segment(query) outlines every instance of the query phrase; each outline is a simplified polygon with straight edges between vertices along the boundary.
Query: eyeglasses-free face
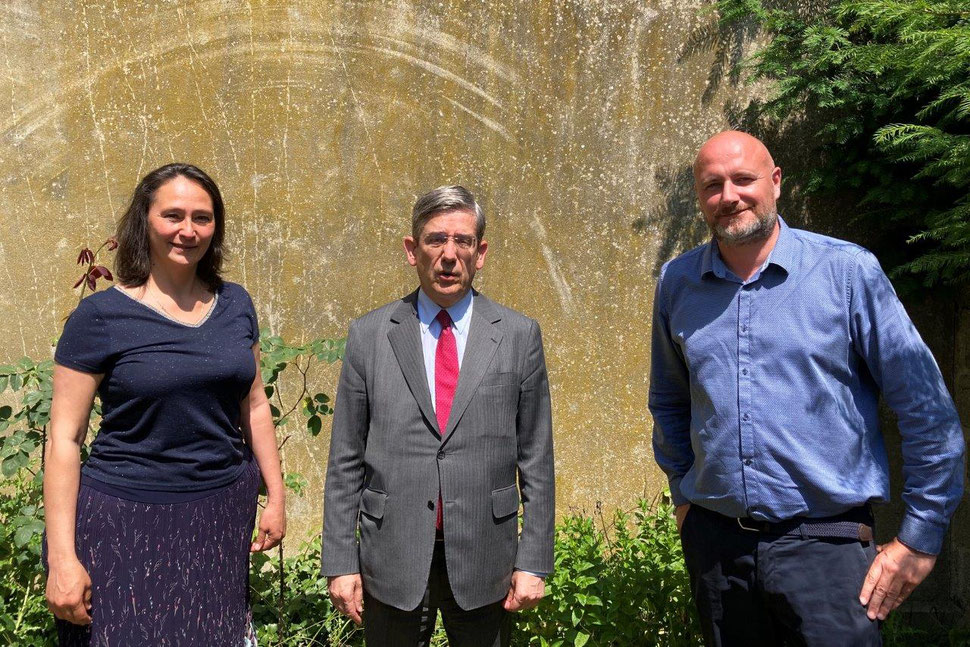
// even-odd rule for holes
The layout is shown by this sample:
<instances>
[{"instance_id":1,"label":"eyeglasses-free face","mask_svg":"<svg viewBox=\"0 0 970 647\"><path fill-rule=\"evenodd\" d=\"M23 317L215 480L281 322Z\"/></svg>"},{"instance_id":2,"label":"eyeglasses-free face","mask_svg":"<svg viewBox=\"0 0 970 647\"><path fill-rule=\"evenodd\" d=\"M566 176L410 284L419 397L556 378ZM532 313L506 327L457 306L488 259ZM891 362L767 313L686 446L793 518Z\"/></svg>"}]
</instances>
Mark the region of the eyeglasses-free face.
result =
<instances>
[{"instance_id":1,"label":"eyeglasses-free face","mask_svg":"<svg viewBox=\"0 0 970 647\"><path fill-rule=\"evenodd\" d=\"M177 176L162 184L157 190L148 211L148 236L153 264L196 265L207 250L216 229L212 199L202 186L184 176Z\"/></svg>"},{"instance_id":2,"label":"eyeglasses-free face","mask_svg":"<svg viewBox=\"0 0 970 647\"><path fill-rule=\"evenodd\" d=\"M475 274L484 264L487 248L487 241L477 241L475 225L476 221L474 213L468 210L457 209L436 214L425 223L417 241L411 236L404 237L404 244L408 263L416 268L421 288L440 307L447 308L461 300L470 288Z\"/></svg>"}]
</instances>

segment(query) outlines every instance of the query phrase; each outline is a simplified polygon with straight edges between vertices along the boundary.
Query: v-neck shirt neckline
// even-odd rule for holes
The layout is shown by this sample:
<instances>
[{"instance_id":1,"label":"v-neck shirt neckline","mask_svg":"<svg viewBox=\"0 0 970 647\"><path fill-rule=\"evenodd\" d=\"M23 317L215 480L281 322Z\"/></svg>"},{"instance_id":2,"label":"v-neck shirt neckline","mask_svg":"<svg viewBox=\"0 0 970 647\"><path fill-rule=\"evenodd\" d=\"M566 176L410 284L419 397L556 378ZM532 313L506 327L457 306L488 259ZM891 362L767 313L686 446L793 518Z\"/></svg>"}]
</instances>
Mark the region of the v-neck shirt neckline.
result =
<instances>
[{"instance_id":1,"label":"v-neck shirt neckline","mask_svg":"<svg viewBox=\"0 0 970 647\"><path fill-rule=\"evenodd\" d=\"M205 315L197 323L192 323L181 320L171 315L159 307L151 304L136 297L124 290L121 286L116 284L113 287L121 293L133 301L145 307L171 321L180 325L190 328L198 328L205 324L210 318L215 310L219 297L218 291L213 292L213 298Z\"/></svg>"}]
</instances>

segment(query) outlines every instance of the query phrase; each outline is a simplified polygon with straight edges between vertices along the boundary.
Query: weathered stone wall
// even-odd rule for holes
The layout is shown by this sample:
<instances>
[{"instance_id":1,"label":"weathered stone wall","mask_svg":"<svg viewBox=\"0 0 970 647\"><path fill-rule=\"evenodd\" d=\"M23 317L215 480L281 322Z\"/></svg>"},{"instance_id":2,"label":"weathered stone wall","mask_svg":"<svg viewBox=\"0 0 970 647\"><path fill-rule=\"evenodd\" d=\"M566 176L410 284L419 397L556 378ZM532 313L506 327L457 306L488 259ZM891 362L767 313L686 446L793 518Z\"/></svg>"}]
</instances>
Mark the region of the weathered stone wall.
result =
<instances>
[{"instance_id":1,"label":"weathered stone wall","mask_svg":"<svg viewBox=\"0 0 970 647\"><path fill-rule=\"evenodd\" d=\"M71 291L77 251L108 236L131 190L144 172L175 159L193 162L211 172L224 191L229 213L229 277L250 289L264 325L292 340L343 336L349 319L411 290L416 282L400 248L414 196L441 183L464 183L480 197L489 216L490 254L476 285L488 295L541 321L553 390L560 510L629 505L637 494L655 495L665 483L652 461L646 400L650 316L655 276L661 262L703 240L693 201L689 168L693 152L707 136L733 123L753 92L729 75L753 35L719 28L701 0L507 0L267 1L13 0L0 6L3 55L0 83L0 291L2 359L44 355L76 298ZM287 470L302 472L311 482L307 495L291 502L295 536L317 528L328 435L313 440L297 434L286 446ZM970 556L963 538L945 587L967 591ZM335 370L317 370L316 383L332 390ZM958 379L967 382L966 331Z\"/></svg>"}]
</instances>

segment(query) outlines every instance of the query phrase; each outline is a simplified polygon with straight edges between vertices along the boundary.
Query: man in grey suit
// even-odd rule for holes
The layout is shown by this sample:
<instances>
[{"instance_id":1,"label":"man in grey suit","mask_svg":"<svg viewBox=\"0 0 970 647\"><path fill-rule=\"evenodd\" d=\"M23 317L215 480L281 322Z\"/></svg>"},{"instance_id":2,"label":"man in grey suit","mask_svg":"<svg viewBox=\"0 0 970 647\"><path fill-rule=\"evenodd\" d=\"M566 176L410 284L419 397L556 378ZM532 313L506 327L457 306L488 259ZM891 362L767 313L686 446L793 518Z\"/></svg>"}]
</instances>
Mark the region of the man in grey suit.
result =
<instances>
[{"instance_id":1,"label":"man in grey suit","mask_svg":"<svg viewBox=\"0 0 970 647\"><path fill-rule=\"evenodd\" d=\"M325 494L322 570L336 608L364 627L366 640L371 646L428 645L439 609L451 645L484 647L508 645L512 612L534 607L544 594L544 576L553 570L554 508L554 471L549 388L539 327L535 321L491 301L471 288L473 276L484 264L487 248L484 214L472 195L461 186L444 186L419 197L412 211L412 234L403 240L408 262L417 269L420 289L351 322L337 393Z\"/></svg>"}]
</instances>

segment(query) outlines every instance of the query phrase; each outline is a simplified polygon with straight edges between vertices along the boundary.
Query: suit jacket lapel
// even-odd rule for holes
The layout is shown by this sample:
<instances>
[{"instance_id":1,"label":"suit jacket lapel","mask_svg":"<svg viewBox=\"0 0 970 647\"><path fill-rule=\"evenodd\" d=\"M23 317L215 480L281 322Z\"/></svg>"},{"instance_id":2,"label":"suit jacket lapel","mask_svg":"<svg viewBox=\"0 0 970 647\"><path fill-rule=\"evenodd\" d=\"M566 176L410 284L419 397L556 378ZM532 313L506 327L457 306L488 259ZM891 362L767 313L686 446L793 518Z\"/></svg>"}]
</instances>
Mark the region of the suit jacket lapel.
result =
<instances>
[{"instance_id":1,"label":"suit jacket lapel","mask_svg":"<svg viewBox=\"0 0 970 647\"><path fill-rule=\"evenodd\" d=\"M435 433L440 437L440 432L432 403L424 361L419 321L417 315L417 293L416 291L403 299L390 318L392 325L388 333L388 339L410 390L426 420L431 424Z\"/></svg>"},{"instance_id":2,"label":"suit jacket lapel","mask_svg":"<svg viewBox=\"0 0 970 647\"><path fill-rule=\"evenodd\" d=\"M501 319L501 315L489 299L475 292L474 302L468 337L459 374L459 378L442 445L447 443L455 429L457 424L481 382L502 337L502 331L494 324Z\"/></svg>"}]
</instances>

